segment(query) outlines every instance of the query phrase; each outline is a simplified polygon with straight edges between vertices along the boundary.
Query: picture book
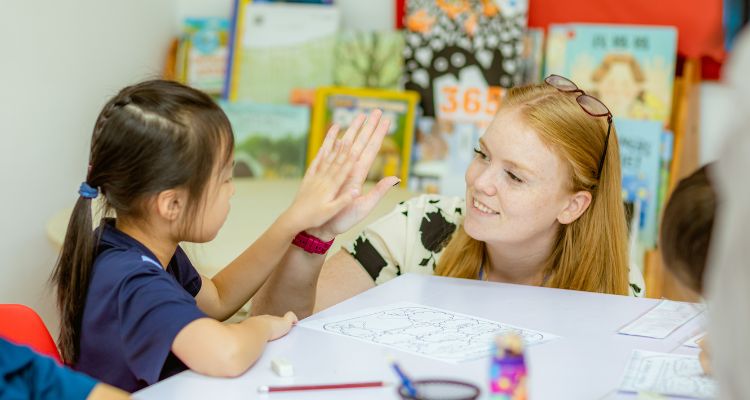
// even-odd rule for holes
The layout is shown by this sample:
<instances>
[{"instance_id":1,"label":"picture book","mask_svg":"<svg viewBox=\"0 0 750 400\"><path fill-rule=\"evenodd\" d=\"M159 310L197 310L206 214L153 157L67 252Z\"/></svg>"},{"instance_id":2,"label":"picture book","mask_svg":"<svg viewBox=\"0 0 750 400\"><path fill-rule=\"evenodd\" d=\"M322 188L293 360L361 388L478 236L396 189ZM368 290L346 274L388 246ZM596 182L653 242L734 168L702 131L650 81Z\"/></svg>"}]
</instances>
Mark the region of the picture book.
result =
<instances>
[{"instance_id":1,"label":"picture book","mask_svg":"<svg viewBox=\"0 0 750 400\"><path fill-rule=\"evenodd\" d=\"M507 88L521 83L522 77L521 57L523 50L522 40L527 18L527 1L523 0L472 0L454 1L432 0L409 0L406 5L405 26L404 71L405 88L419 92L425 116L435 116L437 108L443 106L451 107L451 104L443 105L434 97L436 82L442 78L442 89L457 92L458 98L462 98L468 89L471 93L480 92L494 96L503 87Z\"/></svg>"},{"instance_id":2,"label":"picture book","mask_svg":"<svg viewBox=\"0 0 750 400\"><path fill-rule=\"evenodd\" d=\"M446 161L449 149L446 133L453 128L446 125L441 121L429 116L419 116L415 125L415 137L413 146L409 182L409 188L412 192L435 194L440 193L440 181L445 172L447 165Z\"/></svg>"},{"instance_id":3,"label":"picture book","mask_svg":"<svg viewBox=\"0 0 750 400\"><path fill-rule=\"evenodd\" d=\"M286 3L255 3L248 0L235 0L235 5L228 71L224 89L224 98L232 101L247 100L263 103L288 103L292 89L297 88L313 88L332 84L335 63L334 52L340 20L339 10L335 5Z\"/></svg>"},{"instance_id":4,"label":"picture book","mask_svg":"<svg viewBox=\"0 0 750 400\"><path fill-rule=\"evenodd\" d=\"M522 75L521 82L524 84L530 84L539 83L543 81L544 57L544 30L540 28L527 28L523 36L523 52L521 57L522 63Z\"/></svg>"},{"instance_id":5,"label":"picture book","mask_svg":"<svg viewBox=\"0 0 750 400\"><path fill-rule=\"evenodd\" d=\"M436 193L453 196L465 196L465 172L474 157L474 150L478 145L479 136L485 131L477 123L429 117L421 117L417 122L412 165L410 173L410 190L425 193Z\"/></svg>"},{"instance_id":6,"label":"picture book","mask_svg":"<svg viewBox=\"0 0 750 400\"><path fill-rule=\"evenodd\" d=\"M466 193L465 174L469 166L475 155L474 151L479 145L479 138L483 130L478 124L467 122L456 122L453 123L453 129L447 137L449 151L447 155L445 174L441 177L440 186L440 193L444 195L465 197Z\"/></svg>"},{"instance_id":7,"label":"picture book","mask_svg":"<svg viewBox=\"0 0 750 400\"><path fill-rule=\"evenodd\" d=\"M622 182L623 200L627 203L637 204L640 214L636 219L641 224L638 228L638 241L645 249L655 248L658 222L657 216L659 207L659 193L662 157L663 128L659 121L635 120L623 118L614 118L619 142L622 171Z\"/></svg>"},{"instance_id":8,"label":"picture book","mask_svg":"<svg viewBox=\"0 0 750 400\"><path fill-rule=\"evenodd\" d=\"M414 128L416 107L420 97L416 92L336 87L323 87L318 89L314 106L311 133L308 148L308 164L313 159L321 145L327 131L334 122L344 131L359 113L368 113L375 108L383 111L382 119L390 120L390 127L368 176L368 180L378 180L386 176L397 176L401 178L401 186L407 187Z\"/></svg>"},{"instance_id":9,"label":"picture book","mask_svg":"<svg viewBox=\"0 0 750 400\"><path fill-rule=\"evenodd\" d=\"M673 27L589 24L550 25L547 42L546 63L546 75L557 74L569 78L581 88L602 101L616 117L657 120L667 125L671 112L677 41L677 30Z\"/></svg>"},{"instance_id":10,"label":"picture book","mask_svg":"<svg viewBox=\"0 0 750 400\"><path fill-rule=\"evenodd\" d=\"M235 137L235 167L234 172L236 177L283 178L303 177L305 169L306 151L310 120L309 108L304 106L264 104L249 102L231 102L221 101L220 105L229 118Z\"/></svg>"},{"instance_id":11,"label":"picture book","mask_svg":"<svg viewBox=\"0 0 750 400\"><path fill-rule=\"evenodd\" d=\"M319 4L333 4L333 0L256 0L254 1L258 3L265 2L270 3L277 2L298 3Z\"/></svg>"},{"instance_id":12,"label":"picture book","mask_svg":"<svg viewBox=\"0 0 750 400\"><path fill-rule=\"evenodd\" d=\"M380 32L346 31L339 34L335 51L334 86L363 87L387 89L398 89L403 72L403 54L404 41L402 32Z\"/></svg>"},{"instance_id":13,"label":"picture book","mask_svg":"<svg viewBox=\"0 0 750 400\"><path fill-rule=\"evenodd\" d=\"M220 95L223 89L228 52L229 21L223 18L187 18L184 23L183 34L180 39L177 51L176 69L175 74L178 81L212 95Z\"/></svg>"},{"instance_id":14,"label":"picture book","mask_svg":"<svg viewBox=\"0 0 750 400\"><path fill-rule=\"evenodd\" d=\"M674 149L674 132L667 130L663 131L661 146L660 169L659 186L657 200L657 220L660 221L668 194L671 166L672 156Z\"/></svg>"}]
</instances>

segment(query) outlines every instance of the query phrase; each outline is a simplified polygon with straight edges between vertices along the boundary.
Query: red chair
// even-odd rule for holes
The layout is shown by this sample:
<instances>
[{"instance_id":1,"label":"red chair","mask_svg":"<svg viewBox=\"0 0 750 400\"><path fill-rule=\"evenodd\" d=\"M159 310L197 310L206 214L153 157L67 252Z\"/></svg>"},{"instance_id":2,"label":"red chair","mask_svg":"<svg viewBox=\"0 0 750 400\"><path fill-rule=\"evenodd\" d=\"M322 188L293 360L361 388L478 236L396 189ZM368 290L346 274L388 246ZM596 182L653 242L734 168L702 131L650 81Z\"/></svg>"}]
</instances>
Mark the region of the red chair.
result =
<instances>
[{"instance_id":1,"label":"red chair","mask_svg":"<svg viewBox=\"0 0 750 400\"><path fill-rule=\"evenodd\" d=\"M51 357L61 364L62 364L61 358L55 343L41 318L34 310L24 305L16 304L0 304L0 336L15 344L26 345L41 354Z\"/></svg>"}]
</instances>

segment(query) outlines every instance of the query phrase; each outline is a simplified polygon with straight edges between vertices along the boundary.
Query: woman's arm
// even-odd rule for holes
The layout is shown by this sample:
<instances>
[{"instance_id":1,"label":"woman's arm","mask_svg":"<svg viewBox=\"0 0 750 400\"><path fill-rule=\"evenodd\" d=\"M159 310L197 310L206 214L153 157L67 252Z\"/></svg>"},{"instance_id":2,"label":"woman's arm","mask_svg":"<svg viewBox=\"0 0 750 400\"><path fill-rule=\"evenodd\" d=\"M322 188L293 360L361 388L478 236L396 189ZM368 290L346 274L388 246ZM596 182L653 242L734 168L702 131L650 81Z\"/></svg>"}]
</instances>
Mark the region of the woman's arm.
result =
<instances>
[{"instance_id":1,"label":"woman's arm","mask_svg":"<svg viewBox=\"0 0 750 400\"><path fill-rule=\"evenodd\" d=\"M283 317L267 316L267 315L251 317L239 323L226 325L210 318L203 318L195 320L184 327L176 336L172 345L172 352L192 370L209 376L234 377L243 373L260 357L267 342L283 336L289 331L298 318L290 312Z\"/></svg>"},{"instance_id":2,"label":"woman's arm","mask_svg":"<svg viewBox=\"0 0 750 400\"><path fill-rule=\"evenodd\" d=\"M287 251L279 266L271 275L268 280L253 299L252 311L254 315L262 314L281 315L288 310L292 310L296 313L300 313L303 318L309 315L312 311L315 299L315 285L325 259L325 255L307 253L302 249L292 245ZM330 240L330 238L316 233L309 232L323 240Z\"/></svg>"},{"instance_id":3,"label":"woman's arm","mask_svg":"<svg viewBox=\"0 0 750 400\"><path fill-rule=\"evenodd\" d=\"M269 279L254 298L252 310L253 314L269 314L278 315L285 310L291 310L303 318L312 313L316 294L316 283L324 260L324 256L307 254L302 250L292 246L287 252L281 263L272 273ZM345 143L353 141L353 150L357 155L355 163L342 188L346 192L362 193L362 187L371 165L378 153L382 141L388 130L389 124L387 120L380 121L381 111L375 110L370 115L361 132L357 134L364 121L363 116L357 117L342 138ZM306 231L322 240L328 240L348 230L361 221L370 213L391 187L399 182L398 177L385 177L367 194L358 195L348 206L322 223ZM323 148L330 147L330 143L324 143Z\"/></svg>"},{"instance_id":4,"label":"woman's arm","mask_svg":"<svg viewBox=\"0 0 750 400\"><path fill-rule=\"evenodd\" d=\"M343 301L375 286L375 282L354 257L353 258L346 250L341 250L326 261L323 267L318 280L314 308L314 312L320 311Z\"/></svg>"}]
</instances>

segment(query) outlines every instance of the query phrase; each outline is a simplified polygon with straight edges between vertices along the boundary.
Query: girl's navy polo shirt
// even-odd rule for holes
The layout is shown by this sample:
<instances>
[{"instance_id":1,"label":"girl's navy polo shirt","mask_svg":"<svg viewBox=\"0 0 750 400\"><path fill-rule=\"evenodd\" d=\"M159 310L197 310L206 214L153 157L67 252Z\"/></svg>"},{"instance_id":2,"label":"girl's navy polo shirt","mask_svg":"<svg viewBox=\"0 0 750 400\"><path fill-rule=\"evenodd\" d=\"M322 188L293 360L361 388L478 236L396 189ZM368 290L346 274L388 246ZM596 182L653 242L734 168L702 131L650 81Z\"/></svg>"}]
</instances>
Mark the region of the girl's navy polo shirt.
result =
<instances>
[{"instance_id":1,"label":"girl's navy polo shirt","mask_svg":"<svg viewBox=\"0 0 750 400\"><path fill-rule=\"evenodd\" d=\"M97 229L95 234L101 233L85 304L80 339L80 353L75 368L99 380L132 392L182 371L188 368L171 352L172 341L183 327L197 319L207 317L198 307L194 298L201 288L201 278L179 245L166 270L160 266L155 255L140 242L116 229L113 219L109 219Z\"/></svg>"}]
</instances>

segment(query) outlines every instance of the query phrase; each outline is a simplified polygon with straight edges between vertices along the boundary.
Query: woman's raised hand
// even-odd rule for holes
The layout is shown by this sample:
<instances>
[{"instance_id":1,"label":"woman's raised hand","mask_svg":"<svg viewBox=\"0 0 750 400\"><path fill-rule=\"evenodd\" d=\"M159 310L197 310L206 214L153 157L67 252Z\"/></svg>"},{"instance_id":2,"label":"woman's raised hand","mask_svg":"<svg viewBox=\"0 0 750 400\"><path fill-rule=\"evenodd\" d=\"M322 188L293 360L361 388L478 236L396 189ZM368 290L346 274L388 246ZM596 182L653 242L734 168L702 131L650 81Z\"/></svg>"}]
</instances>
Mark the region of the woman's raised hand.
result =
<instances>
[{"instance_id":1,"label":"woman's raised hand","mask_svg":"<svg viewBox=\"0 0 750 400\"><path fill-rule=\"evenodd\" d=\"M320 149L306 172L294 201L283 216L299 231L306 230L311 234L326 240L349 229L367 215L392 185L399 182L398 177L387 177L382 179L368 195L362 195L362 186L371 166L377 155L385 135L388 131L389 121L381 120L382 112L374 109L366 120L363 114L357 116L342 137L338 138L339 127L334 124L329 130Z\"/></svg>"},{"instance_id":2,"label":"woman's raised hand","mask_svg":"<svg viewBox=\"0 0 750 400\"><path fill-rule=\"evenodd\" d=\"M382 113L378 110L371 112L362 130L366 132L373 132L371 138L367 142L355 163L344 185L345 190L352 190L359 194L347 206L321 226L309 232L320 238L331 238L348 230L358 223L367 216L387 192L392 187L401 181L397 176L383 177L369 193L363 194L362 186L375 159L380 149L382 142L390 127L390 120L380 120ZM356 129L365 121L361 115L354 121L350 127Z\"/></svg>"}]
</instances>

